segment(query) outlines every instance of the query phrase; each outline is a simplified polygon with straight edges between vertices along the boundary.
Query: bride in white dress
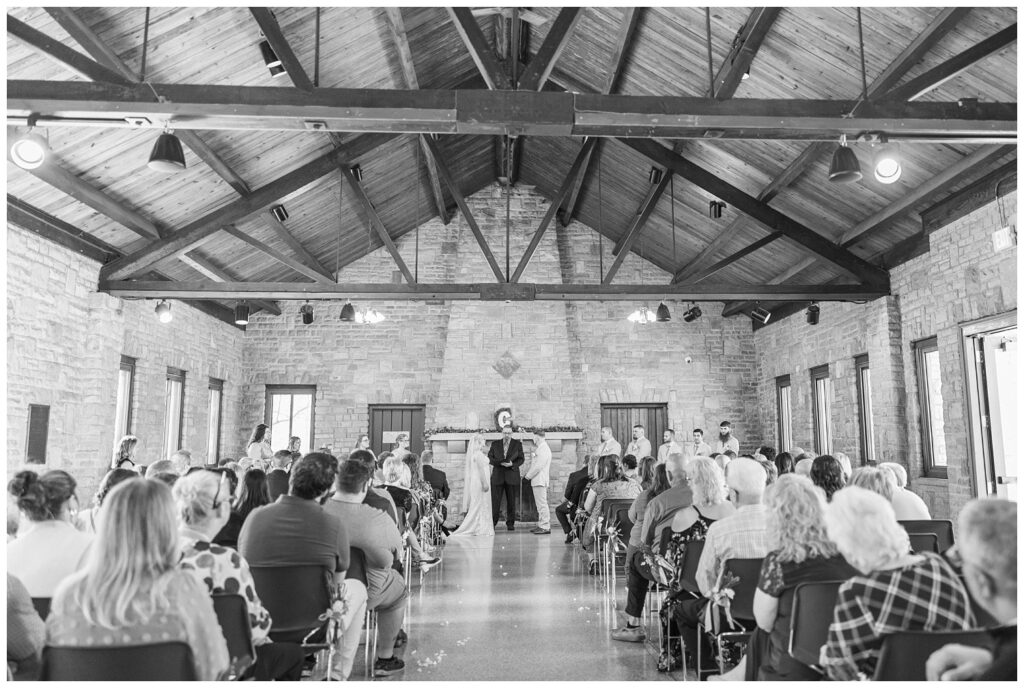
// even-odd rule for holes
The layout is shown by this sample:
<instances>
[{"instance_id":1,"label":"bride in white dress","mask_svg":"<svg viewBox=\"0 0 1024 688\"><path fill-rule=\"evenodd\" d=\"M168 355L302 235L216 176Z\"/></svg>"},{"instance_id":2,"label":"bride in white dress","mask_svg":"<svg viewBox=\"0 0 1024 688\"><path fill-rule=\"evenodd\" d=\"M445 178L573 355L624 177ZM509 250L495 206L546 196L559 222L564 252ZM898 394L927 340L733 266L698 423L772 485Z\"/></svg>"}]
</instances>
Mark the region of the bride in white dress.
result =
<instances>
[{"instance_id":1,"label":"bride in white dress","mask_svg":"<svg viewBox=\"0 0 1024 688\"><path fill-rule=\"evenodd\" d=\"M467 515L454 533L450 537L481 535L488 536L494 535L490 489L490 467L486 456L483 452L484 440L482 435L478 434L472 437L467 447L462 509Z\"/></svg>"}]
</instances>

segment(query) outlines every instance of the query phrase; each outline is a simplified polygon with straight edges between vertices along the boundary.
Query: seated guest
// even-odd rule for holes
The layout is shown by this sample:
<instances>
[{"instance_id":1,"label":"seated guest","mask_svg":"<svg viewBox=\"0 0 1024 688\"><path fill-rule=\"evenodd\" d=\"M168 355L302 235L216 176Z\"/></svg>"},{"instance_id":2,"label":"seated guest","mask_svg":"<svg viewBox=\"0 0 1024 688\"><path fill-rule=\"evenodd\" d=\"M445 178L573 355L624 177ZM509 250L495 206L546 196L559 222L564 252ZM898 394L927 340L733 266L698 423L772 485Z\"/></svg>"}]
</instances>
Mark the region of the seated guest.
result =
<instances>
[{"instance_id":1,"label":"seated guest","mask_svg":"<svg viewBox=\"0 0 1024 688\"><path fill-rule=\"evenodd\" d=\"M954 645L948 645L933 653L926 663L927 680L947 680L1016 681L1017 613L1017 503L994 498L981 498L970 501L961 511L958 520L959 542L957 546L962 562L963 575L973 599L1003 626L990 630L993 641L990 649Z\"/></svg>"},{"instance_id":2,"label":"seated guest","mask_svg":"<svg viewBox=\"0 0 1024 688\"><path fill-rule=\"evenodd\" d=\"M661 531L670 526L671 520L666 517L692 504L692 492L687 483L685 471L686 459L683 454L670 454L665 465L671 488L650 499L644 510L642 524L639 524L638 545L626 562L627 580L626 626L612 630L612 639L627 642L644 642L645 633L640 621L650 582L655 580L644 553L650 550L653 543L660 543ZM638 530L636 524L630 536L633 543L632 533Z\"/></svg>"},{"instance_id":3,"label":"seated guest","mask_svg":"<svg viewBox=\"0 0 1024 688\"><path fill-rule=\"evenodd\" d=\"M440 527L446 536L451 534L449 529L444 526L448 513L446 501L450 495L450 489L445 472L433 467L433 451L425 450L420 457L423 478L433 489L437 511L440 518Z\"/></svg>"},{"instance_id":4,"label":"seated guest","mask_svg":"<svg viewBox=\"0 0 1024 688\"><path fill-rule=\"evenodd\" d=\"M731 459L728 455L716 453L711 457L722 470L725 471Z\"/></svg>"},{"instance_id":5,"label":"seated guest","mask_svg":"<svg viewBox=\"0 0 1024 688\"><path fill-rule=\"evenodd\" d=\"M233 549L211 543L211 538L227 523L230 510L226 477L210 471L201 471L182 478L175 484L173 491L178 513L182 569L194 572L210 593L233 593L241 595L246 601L253 642L256 649L255 680L300 680L304 661L304 653L300 645L289 643L272 643L268 636L272 618L259 599L247 562Z\"/></svg>"},{"instance_id":6,"label":"seated guest","mask_svg":"<svg viewBox=\"0 0 1024 688\"><path fill-rule=\"evenodd\" d=\"M271 460L271 469L266 477L269 499L271 502L276 501L279 496L287 494L289 477L288 468L292 460L292 456L290 452L286 450L278 450L273 456Z\"/></svg>"},{"instance_id":7,"label":"seated guest","mask_svg":"<svg viewBox=\"0 0 1024 688\"><path fill-rule=\"evenodd\" d=\"M8 492L15 500L21 516L21 522L16 538L7 544L7 572L21 580L33 598L51 598L61 581L81 568L93 539L92 535L76 529L72 522L72 501L75 497L76 481L64 470L51 470L42 475L26 470L17 473L8 485Z\"/></svg>"},{"instance_id":8,"label":"seated guest","mask_svg":"<svg viewBox=\"0 0 1024 688\"><path fill-rule=\"evenodd\" d=\"M374 453L371 448L371 443L369 435L365 434L361 434L357 439L355 446L352 451L366 451L376 460Z\"/></svg>"},{"instance_id":9,"label":"seated guest","mask_svg":"<svg viewBox=\"0 0 1024 688\"><path fill-rule=\"evenodd\" d=\"M794 472L795 468L795 463L791 454L787 452L781 452L775 457L774 462L779 476Z\"/></svg>"},{"instance_id":10,"label":"seated guest","mask_svg":"<svg viewBox=\"0 0 1024 688\"><path fill-rule=\"evenodd\" d=\"M804 458L795 461L794 468L794 472L799 475L802 475L806 477L810 477L811 471L814 463L813 459Z\"/></svg>"},{"instance_id":11,"label":"seated guest","mask_svg":"<svg viewBox=\"0 0 1024 688\"><path fill-rule=\"evenodd\" d=\"M592 546L595 538L598 534L599 521L603 504L606 499L635 499L640 493L640 485L635 481L628 479L623 473L619 458L615 455L609 455L600 458L604 465L603 478L596 483L588 495L584 504L584 510L590 515L583 531L582 544L587 551L590 561L589 568L592 575L597 575L598 563Z\"/></svg>"},{"instance_id":12,"label":"seated guest","mask_svg":"<svg viewBox=\"0 0 1024 688\"><path fill-rule=\"evenodd\" d=\"M179 449L171 455L170 460L179 476L187 475L192 465L192 458L191 453L188 449Z\"/></svg>"},{"instance_id":13,"label":"seated guest","mask_svg":"<svg viewBox=\"0 0 1024 688\"><path fill-rule=\"evenodd\" d=\"M398 504L400 500L411 507L404 534L405 539L412 551L414 564L420 565L421 571L425 572L440 562L441 558L427 553L419 541L415 531L420 515L419 501L411 489L411 472L403 460L399 461L396 457L389 460L394 461L385 469L386 487ZM402 493L409 495L403 499Z\"/></svg>"},{"instance_id":14,"label":"seated guest","mask_svg":"<svg viewBox=\"0 0 1024 688\"><path fill-rule=\"evenodd\" d=\"M766 460L773 463L776 456L776 452L775 448L769 445L762 445L757 449L756 453L761 455Z\"/></svg>"},{"instance_id":15,"label":"seated guest","mask_svg":"<svg viewBox=\"0 0 1024 688\"><path fill-rule=\"evenodd\" d=\"M304 456L292 466L288 495L283 495L275 502L253 511L244 522L239 538L239 552L251 567L274 567L317 565L334 574L335 586L343 587L347 608L343 621L341 645L335 654L333 665L326 669L334 679L345 680L350 673L359 642L361 625L365 610L367 597L365 587L358 581L344 579L351 559L347 530L337 518L325 512L319 502L331 492L337 471L337 460L329 454L314 452Z\"/></svg>"},{"instance_id":16,"label":"seated guest","mask_svg":"<svg viewBox=\"0 0 1024 688\"><path fill-rule=\"evenodd\" d=\"M841 452L834 452L832 455L839 463L842 468L846 483L849 484L852 474L852 466L851 461L845 453Z\"/></svg>"},{"instance_id":17,"label":"seated guest","mask_svg":"<svg viewBox=\"0 0 1024 688\"><path fill-rule=\"evenodd\" d=\"M641 490L648 490L652 485L656 466L665 464L663 462L659 464L654 457L648 456L641 459L638 465L636 478L641 486Z\"/></svg>"},{"instance_id":18,"label":"seated guest","mask_svg":"<svg viewBox=\"0 0 1024 688\"><path fill-rule=\"evenodd\" d=\"M829 455L823 455L814 459L811 466L810 477L813 483L823 490L827 500L831 501L833 494L847 484L841 464L833 457Z\"/></svg>"},{"instance_id":19,"label":"seated guest","mask_svg":"<svg viewBox=\"0 0 1024 688\"><path fill-rule=\"evenodd\" d=\"M849 480L850 485L860 487L875 492L891 502L895 488L895 476L889 471L880 467L862 466L854 470Z\"/></svg>"},{"instance_id":20,"label":"seated guest","mask_svg":"<svg viewBox=\"0 0 1024 688\"><path fill-rule=\"evenodd\" d=\"M133 435L125 435L119 441L117 446L114 450L110 467L111 469L122 468L132 470L137 470L137 465L136 456L139 451L139 438Z\"/></svg>"},{"instance_id":21,"label":"seated guest","mask_svg":"<svg viewBox=\"0 0 1024 688\"><path fill-rule=\"evenodd\" d=\"M335 484L335 493L324 506L324 511L338 519L348 533L350 547L361 550L366 559L367 606L378 613L377 644L378 652L373 669L374 676L386 676L404 670L404 661L394 656L394 649L403 621L407 594L405 580L393 567L394 561L402 556L403 538L394 522L383 513L365 504L364 499L369 487L370 471L362 461L349 460L341 462Z\"/></svg>"},{"instance_id":22,"label":"seated guest","mask_svg":"<svg viewBox=\"0 0 1024 688\"><path fill-rule=\"evenodd\" d=\"M16 680L37 680L39 675L41 654L45 638L45 628L44 623L32 603L32 599L24 585L17 577L7 574L7 661L9 672L9 678Z\"/></svg>"},{"instance_id":23,"label":"seated guest","mask_svg":"<svg viewBox=\"0 0 1024 688\"><path fill-rule=\"evenodd\" d=\"M146 470L145 475L146 479L155 478L163 474L174 474L175 476L179 475L174 464L171 460L159 460L149 465Z\"/></svg>"},{"instance_id":24,"label":"seated guest","mask_svg":"<svg viewBox=\"0 0 1024 688\"><path fill-rule=\"evenodd\" d=\"M141 477L136 471L122 468L109 470L102 480L93 500L95 506L79 514L77 521L79 529L87 533L95 534L99 512L104 500L111 489L124 480Z\"/></svg>"},{"instance_id":25,"label":"seated guest","mask_svg":"<svg viewBox=\"0 0 1024 688\"><path fill-rule=\"evenodd\" d=\"M621 463L622 473L624 477L640 484L641 482L638 476L638 464L637 457L628 454L623 457ZM647 459L652 457L643 457Z\"/></svg>"},{"instance_id":26,"label":"seated guest","mask_svg":"<svg viewBox=\"0 0 1024 688\"><path fill-rule=\"evenodd\" d=\"M878 467L885 467L892 471L896 478L896 488L893 493L892 501L897 520L931 520L929 509L923 499L919 496L907 489L908 479L907 471L901 464L893 462L880 463Z\"/></svg>"},{"instance_id":27,"label":"seated guest","mask_svg":"<svg viewBox=\"0 0 1024 688\"><path fill-rule=\"evenodd\" d=\"M217 680L229 667L229 654L210 597L195 575L178 568L179 554L172 492L164 483L154 480L129 480L115 487L107 498L100 517L95 542L83 567L62 582L54 596L50 615L46 622L48 647L82 646L125 647L164 641L186 642L191 649L197 679L203 681Z\"/></svg>"},{"instance_id":28,"label":"seated guest","mask_svg":"<svg viewBox=\"0 0 1024 688\"><path fill-rule=\"evenodd\" d=\"M349 460L359 461L371 471L370 485L363 503L386 513L397 525L397 510L394 500L386 489L374 486L374 480L373 476L376 472L376 460L371 452L364 450L357 450L350 453Z\"/></svg>"},{"instance_id":29,"label":"seated guest","mask_svg":"<svg viewBox=\"0 0 1024 688\"><path fill-rule=\"evenodd\" d=\"M219 545L237 549L239 534L244 520L233 510L229 515L229 520L215 536L213 542ZM227 481L228 500L233 504L240 493L239 489L240 481L235 471L223 468L210 470L223 476ZM252 471L247 470L242 475L242 480Z\"/></svg>"},{"instance_id":30,"label":"seated guest","mask_svg":"<svg viewBox=\"0 0 1024 688\"><path fill-rule=\"evenodd\" d=\"M374 485L383 485L384 481L383 472L383 465L388 459L394 457L393 453L389 451L385 451L376 457L376 467L374 476Z\"/></svg>"},{"instance_id":31,"label":"seated guest","mask_svg":"<svg viewBox=\"0 0 1024 688\"><path fill-rule=\"evenodd\" d=\"M778 477L778 471L775 463L761 456L759 459L755 459L762 467L766 474L766 486L769 486L775 483Z\"/></svg>"},{"instance_id":32,"label":"seated guest","mask_svg":"<svg viewBox=\"0 0 1024 688\"><path fill-rule=\"evenodd\" d=\"M555 510L556 517L566 535L565 544L571 543L575 537L575 532L571 525L571 521L574 517L575 513L582 501L582 496L590 476L590 463L591 455L585 455L577 458L577 470L570 474L567 480L563 495L564 500Z\"/></svg>"},{"instance_id":33,"label":"seated guest","mask_svg":"<svg viewBox=\"0 0 1024 688\"><path fill-rule=\"evenodd\" d=\"M825 512L826 531L846 560L861 573L840 586L826 645L822 648L820 663L831 680L855 680L873 675L885 635L901 631L944 631L969 629L973 623L967 592L951 567L941 556L931 553L911 554L907 532L897 523L891 504L881 496L859 487L851 486L835 493Z\"/></svg>"}]
</instances>

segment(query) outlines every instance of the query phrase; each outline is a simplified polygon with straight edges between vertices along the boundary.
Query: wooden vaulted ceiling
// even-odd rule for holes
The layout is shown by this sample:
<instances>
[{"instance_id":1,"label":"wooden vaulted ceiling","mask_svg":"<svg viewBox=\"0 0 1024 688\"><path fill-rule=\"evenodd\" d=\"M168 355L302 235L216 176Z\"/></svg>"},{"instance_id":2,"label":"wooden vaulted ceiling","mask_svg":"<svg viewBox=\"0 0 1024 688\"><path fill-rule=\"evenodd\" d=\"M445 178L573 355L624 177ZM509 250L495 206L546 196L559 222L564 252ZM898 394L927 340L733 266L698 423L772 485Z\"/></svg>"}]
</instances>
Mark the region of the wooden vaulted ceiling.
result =
<instances>
[{"instance_id":1,"label":"wooden vaulted ceiling","mask_svg":"<svg viewBox=\"0 0 1024 688\"><path fill-rule=\"evenodd\" d=\"M1016 119L1011 134L986 140L956 133L900 142L904 176L892 186L874 181L862 150L863 182L831 185L826 177L836 139L806 140L786 129L752 138L666 138L640 132L600 137L582 156L583 136L528 134L514 138L449 132L429 141L413 133L386 134L219 128L180 123L188 169L164 175L145 166L158 129L44 123L54 161L30 174L8 161L8 210L11 221L77 236L111 258L136 255L224 209L253 206L222 228L155 263L135 276L179 282L332 282L334 272L438 215L447 222L458 207L443 178L448 174L465 197L506 176L560 202L559 221L578 219L628 251L640 254L687 286L707 283L761 286L769 305L771 285L852 285L859 280L818 252L842 254L844 264L890 265L885 254L924 239L918 212L1016 158ZM523 22L518 8L474 16L463 8L164 8L140 8L8 9L8 137L21 133L25 103L55 102L53 82L97 83L96 100L131 92L134 84L275 87L294 90L296 103L321 89L427 90L513 88L558 92L662 97L700 98L710 96L708 21L703 8L532 8ZM862 12L868 103L858 103L863 88L855 8L722 8L710 12L710 68L718 101L853 101L858 114L911 98L922 107L974 98L984 104L1016 104L1015 8L864 8ZM282 177L336 149L344 168L359 164L362 181L333 170L280 192ZM257 49L261 30L277 47L290 75L272 80ZM738 202L692 182L682 166L694 164L739 193ZM289 210L287 221L277 223L265 209L280 202ZM709 218L709 201L729 200L721 218ZM649 181L652 166L671 173L658 188ZM875 277L871 265L861 269L861 283ZM739 313L753 304L739 302L726 310ZM752 203L755 219L736 206ZM578 176L566 178L577 157ZM269 297L257 305L275 312Z\"/></svg>"}]
</instances>

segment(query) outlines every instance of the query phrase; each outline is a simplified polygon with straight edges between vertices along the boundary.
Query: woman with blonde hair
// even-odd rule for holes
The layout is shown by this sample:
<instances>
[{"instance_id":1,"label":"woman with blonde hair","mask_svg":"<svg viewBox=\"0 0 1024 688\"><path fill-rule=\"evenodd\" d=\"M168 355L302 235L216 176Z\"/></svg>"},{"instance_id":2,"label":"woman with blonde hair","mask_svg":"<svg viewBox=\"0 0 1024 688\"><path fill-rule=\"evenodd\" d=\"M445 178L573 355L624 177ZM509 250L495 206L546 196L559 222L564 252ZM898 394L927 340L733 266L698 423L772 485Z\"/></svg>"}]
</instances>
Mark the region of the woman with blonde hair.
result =
<instances>
[{"instance_id":1,"label":"woman with blonde hair","mask_svg":"<svg viewBox=\"0 0 1024 688\"><path fill-rule=\"evenodd\" d=\"M849 481L850 485L861 487L881 495L887 500L892 502L894 490L896 489L896 478L890 469L878 467L865 466L854 469Z\"/></svg>"},{"instance_id":2,"label":"woman with blonde hair","mask_svg":"<svg viewBox=\"0 0 1024 688\"><path fill-rule=\"evenodd\" d=\"M185 642L191 647L197 680L215 681L228 669L229 655L210 597L195 575L178 567L179 553L174 504L170 488L157 480L128 480L116 486L107 498L100 516L96 538L83 568L62 582L54 596L47 624L47 644L54 647L71 646L123 647L175 641Z\"/></svg>"},{"instance_id":3,"label":"woman with blonde hair","mask_svg":"<svg viewBox=\"0 0 1024 688\"><path fill-rule=\"evenodd\" d=\"M114 449L110 469L125 468L136 471L137 464L135 458L139 443L139 439L133 435L125 435L119 441L117 447Z\"/></svg>"}]
</instances>

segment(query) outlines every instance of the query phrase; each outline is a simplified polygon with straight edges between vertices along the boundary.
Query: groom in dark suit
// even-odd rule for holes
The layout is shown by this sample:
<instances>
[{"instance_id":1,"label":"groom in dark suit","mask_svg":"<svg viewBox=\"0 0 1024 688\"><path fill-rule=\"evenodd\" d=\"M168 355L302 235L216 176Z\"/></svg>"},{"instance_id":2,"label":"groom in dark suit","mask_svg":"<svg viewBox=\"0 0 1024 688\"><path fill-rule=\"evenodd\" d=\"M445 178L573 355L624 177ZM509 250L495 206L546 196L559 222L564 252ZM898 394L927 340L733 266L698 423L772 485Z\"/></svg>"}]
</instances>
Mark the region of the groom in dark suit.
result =
<instances>
[{"instance_id":1,"label":"groom in dark suit","mask_svg":"<svg viewBox=\"0 0 1024 688\"><path fill-rule=\"evenodd\" d=\"M512 437L512 427L507 425L502 428L502 439L492 443L488 455L489 462L492 467L491 482L492 510L494 525L497 524L503 494L506 504L506 520L508 531L514 531L516 497L521 486L519 468L525 460L522 443Z\"/></svg>"}]
</instances>

